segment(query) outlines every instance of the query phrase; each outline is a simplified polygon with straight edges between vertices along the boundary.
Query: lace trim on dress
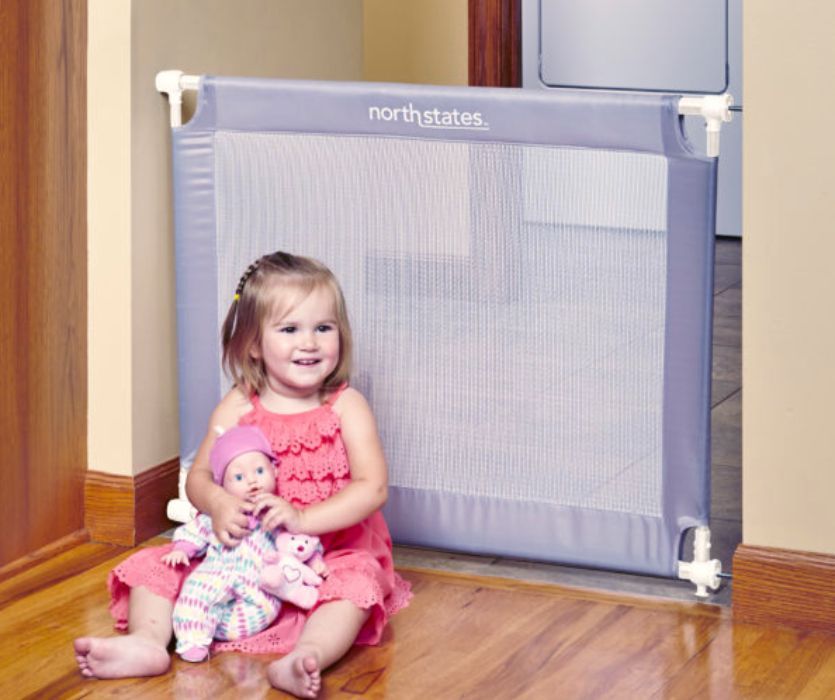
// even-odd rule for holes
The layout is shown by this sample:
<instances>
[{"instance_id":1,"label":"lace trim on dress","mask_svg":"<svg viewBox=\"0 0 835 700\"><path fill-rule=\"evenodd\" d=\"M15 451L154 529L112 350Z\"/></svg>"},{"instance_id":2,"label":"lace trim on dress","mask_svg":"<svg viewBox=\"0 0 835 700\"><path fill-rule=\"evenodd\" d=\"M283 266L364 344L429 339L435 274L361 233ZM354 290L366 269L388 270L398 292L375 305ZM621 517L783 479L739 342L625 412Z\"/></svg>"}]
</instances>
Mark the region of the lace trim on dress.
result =
<instances>
[{"instance_id":1,"label":"lace trim on dress","mask_svg":"<svg viewBox=\"0 0 835 700\"><path fill-rule=\"evenodd\" d=\"M280 496L286 500L303 505L311 505L319 502L342 490L351 481L345 477L338 479L326 479L317 481L303 480L282 480L280 484Z\"/></svg>"},{"instance_id":2,"label":"lace trim on dress","mask_svg":"<svg viewBox=\"0 0 835 700\"><path fill-rule=\"evenodd\" d=\"M306 452L296 455L286 455L282 457L278 469L279 479L284 480L298 479L303 480L312 478L317 479L349 476L350 471L346 454L341 444L332 443L325 448L315 452Z\"/></svg>"},{"instance_id":3,"label":"lace trim on dress","mask_svg":"<svg viewBox=\"0 0 835 700\"><path fill-rule=\"evenodd\" d=\"M107 583L111 596L110 611L115 621L115 628L122 631L127 630L128 605L130 590L138 586L144 586L157 595L172 601L176 599L186 572L193 568L200 560L195 560L190 567L175 569L162 564L161 556L171 550L172 544L162 546L142 549L115 567L109 574Z\"/></svg>"},{"instance_id":4,"label":"lace trim on dress","mask_svg":"<svg viewBox=\"0 0 835 700\"><path fill-rule=\"evenodd\" d=\"M350 480L350 469L346 452L340 438L340 420L327 403L306 413L286 415L273 414L265 410L255 396L252 411L241 418L241 424L256 425L263 430L279 458L278 475L279 492L282 497L301 505L310 505L328 497L345 487Z\"/></svg>"},{"instance_id":5,"label":"lace trim on dress","mask_svg":"<svg viewBox=\"0 0 835 700\"><path fill-rule=\"evenodd\" d=\"M211 648L215 652L233 651L252 654L266 654L270 653L285 654L290 652L295 645L301 628L291 628L287 630L276 627L270 627L255 635L237 640L225 641L214 641Z\"/></svg>"},{"instance_id":6,"label":"lace trim on dress","mask_svg":"<svg viewBox=\"0 0 835 700\"><path fill-rule=\"evenodd\" d=\"M262 408L260 412L260 422L256 417L259 412L257 408L240 419L241 424L257 424L266 434L271 444L279 456L285 453L298 454L304 449L312 451L317 449L325 440L332 441L341 428L339 418L330 410L329 406L323 406L305 414L301 414L297 417L270 414Z\"/></svg>"},{"instance_id":7,"label":"lace trim on dress","mask_svg":"<svg viewBox=\"0 0 835 700\"><path fill-rule=\"evenodd\" d=\"M381 578L381 570L372 563L360 560L344 565L334 564L329 575L319 589L319 603L331 600L349 600L362 609L369 609L378 605L390 616L407 605L412 596L410 584L394 571L391 582L392 588L389 593L380 583L387 577Z\"/></svg>"}]
</instances>

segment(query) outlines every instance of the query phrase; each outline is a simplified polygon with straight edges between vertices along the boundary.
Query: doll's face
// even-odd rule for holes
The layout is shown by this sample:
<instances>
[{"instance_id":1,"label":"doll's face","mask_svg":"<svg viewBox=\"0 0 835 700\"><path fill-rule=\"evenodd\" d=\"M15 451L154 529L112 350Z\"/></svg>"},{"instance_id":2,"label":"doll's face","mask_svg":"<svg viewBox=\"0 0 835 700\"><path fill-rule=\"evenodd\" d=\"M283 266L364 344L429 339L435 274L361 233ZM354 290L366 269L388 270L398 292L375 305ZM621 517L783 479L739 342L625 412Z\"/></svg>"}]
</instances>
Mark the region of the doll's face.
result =
<instances>
[{"instance_id":1,"label":"doll's face","mask_svg":"<svg viewBox=\"0 0 835 700\"><path fill-rule=\"evenodd\" d=\"M246 500L251 500L260 493L275 493L275 467L266 455L257 451L242 453L232 460L226 469L223 480L223 488L236 497Z\"/></svg>"}]
</instances>

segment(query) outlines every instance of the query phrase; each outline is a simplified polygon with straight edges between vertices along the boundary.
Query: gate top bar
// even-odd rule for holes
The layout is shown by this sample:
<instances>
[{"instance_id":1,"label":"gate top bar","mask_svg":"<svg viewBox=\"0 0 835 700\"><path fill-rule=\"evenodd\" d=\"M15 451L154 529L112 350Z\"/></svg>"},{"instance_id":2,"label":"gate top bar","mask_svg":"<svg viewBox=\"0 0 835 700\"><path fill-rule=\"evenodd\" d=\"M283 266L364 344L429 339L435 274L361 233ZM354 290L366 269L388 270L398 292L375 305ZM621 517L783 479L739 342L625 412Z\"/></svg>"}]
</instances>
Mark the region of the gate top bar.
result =
<instances>
[{"instance_id":1,"label":"gate top bar","mask_svg":"<svg viewBox=\"0 0 835 700\"><path fill-rule=\"evenodd\" d=\"M732 116L730 109L734 99L729 93L718 95L690 96L680 97L678 104L678 113L683 116L702 116L705 120L705 126L707 134L707 155L716 158L719 154L719 136L722 122L731 122ZM182 93L186 90L199 90L201 76L187 75L179 70L165 70L157 73L155 80L156 89L161 93L167 94L170 106L170 122L172 127L182 126Z\"/></svg>"}]
</instances>

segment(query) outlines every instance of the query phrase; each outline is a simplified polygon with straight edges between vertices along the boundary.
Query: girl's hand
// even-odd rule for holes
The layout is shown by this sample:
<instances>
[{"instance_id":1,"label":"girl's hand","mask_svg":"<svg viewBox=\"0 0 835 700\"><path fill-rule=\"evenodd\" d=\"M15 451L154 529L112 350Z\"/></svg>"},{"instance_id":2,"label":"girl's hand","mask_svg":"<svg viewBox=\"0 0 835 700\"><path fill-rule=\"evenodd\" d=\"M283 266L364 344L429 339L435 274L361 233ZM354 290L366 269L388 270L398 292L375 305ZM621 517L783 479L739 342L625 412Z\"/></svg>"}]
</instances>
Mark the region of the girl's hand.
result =
<instances>
[{"instance_id":1,"label":"girl's hand","mask_svg":"<svg viewBox=\"0 0 835 700\"><path fill-rule=\"evenodd\" d=\"M318 557L312 562L311 567L314 572L322 578L327 578L330 572L328 567L324 560Z\"/></svg>"},{"instance_id":2,"label":"girl's hand","mask_svg":"<svg viewBox=\"0 0 835 700\"><path fill-rule=\"evenodd\" d=\"M255 507L253 503L239 499L224 491L218 494L209 513L212 521L212 528L219 541L227 547L236 547L250 532L248 525L248 515L253 512Z\"/></svg>"},{"instance_id":3,"label":"girl's hand","mask_svg":"<svg viewBox=\"0 0 835 700\"><path fill-rule=\"evenodd\" d=\"M253 515L263 514L261 520L264 530L273 530L279 527L283 527L291 533L303 532L303 513L288 502L274 494L260 493L253 500L254 507Z\"/></svg>"},{"instance_id":4,"label":"girl's hand","mask_svg":"<svg viewBox=\"0 0 835 700\"><path fill-rule=\"evenodd\" d=\"M178 550L172 550L161 558L161 561L168 566L172 568L181 565L188 565L189 561L189 557L185 552Z\"/></svg>"}]
</instances>

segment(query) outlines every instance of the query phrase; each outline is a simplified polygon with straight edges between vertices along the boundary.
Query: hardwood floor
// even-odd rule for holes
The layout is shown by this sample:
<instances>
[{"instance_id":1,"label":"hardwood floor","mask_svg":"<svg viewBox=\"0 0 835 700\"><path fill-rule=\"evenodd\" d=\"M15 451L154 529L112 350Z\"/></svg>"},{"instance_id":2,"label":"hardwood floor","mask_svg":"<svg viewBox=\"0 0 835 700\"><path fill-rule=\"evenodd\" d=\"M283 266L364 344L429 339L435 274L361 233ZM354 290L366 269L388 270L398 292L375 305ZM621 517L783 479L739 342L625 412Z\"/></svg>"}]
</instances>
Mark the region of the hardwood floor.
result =
<instances>
[{"instance_id":1,"label":"hardwood floor","mask_svg":"<svg viewBox=\"0 0 835 700\"><path fill-rule=\"evenodd\" d=\"M813 634L734 623L726 607L600 592L506 579L415 569L402 570L416 591L412 605L393 619L379 648L356 648L326 675L322 698L470 699L630 698L835 698L835 635ZM0 583L0 698L259 698L284 696L267 686L264 670L270 658L221 653L206 663L193 665L175 659L168 674L155 678L108 681L85 680L77 673L70 640L81 634L110 635L105 578L110 568L131 550L86 543Z\"/></svg>"}]
</instances>

